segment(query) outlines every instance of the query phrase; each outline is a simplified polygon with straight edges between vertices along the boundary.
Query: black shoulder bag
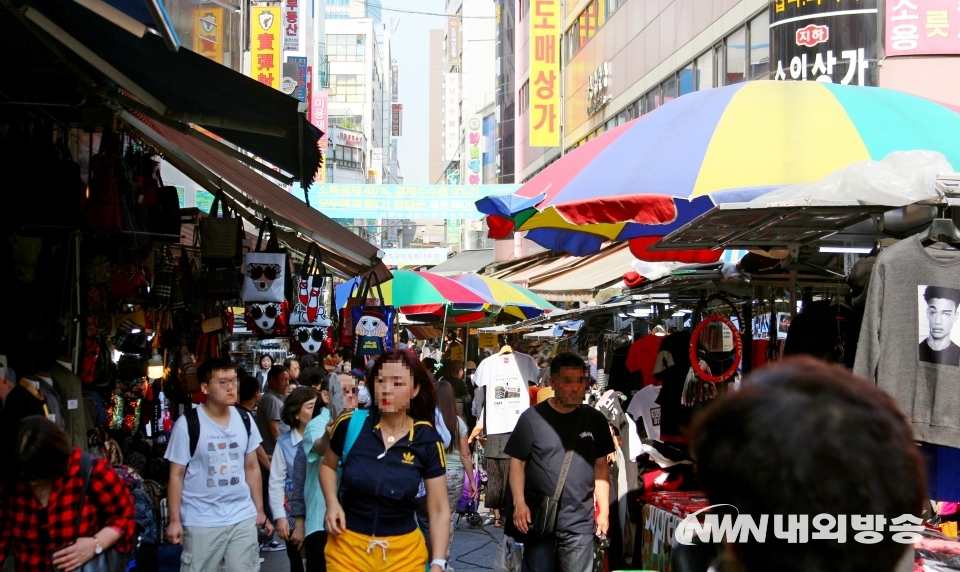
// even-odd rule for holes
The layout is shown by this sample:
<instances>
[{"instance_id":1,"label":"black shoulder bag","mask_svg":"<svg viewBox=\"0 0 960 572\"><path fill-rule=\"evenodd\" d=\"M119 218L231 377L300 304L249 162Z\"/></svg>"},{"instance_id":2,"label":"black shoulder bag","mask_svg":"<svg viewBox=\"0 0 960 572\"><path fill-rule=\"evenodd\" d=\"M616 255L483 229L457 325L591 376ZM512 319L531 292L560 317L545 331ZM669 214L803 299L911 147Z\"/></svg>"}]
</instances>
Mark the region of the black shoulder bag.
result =
<instances>
[{"instance_id":1,"label":"black shoulder bag","mask_svg":"<svg viewBox=\"0 0 960 572\"><path fill-rule=\"evenodd\" d=\"M518 540L535 540L547 537L555 533L560 499L573 456L580 425L581 417L579 408L572 414L577 417L574 422L574 430L571 441L564 444L566 450L559 478L553 496L543 496L538 504L532 506L528 504L531 516L531 520L526 534L519 531L513 523L513 511L512 507L507 511L504 532Z\"/></svg>"},{"instance_id":2,"label":"black shoulder bag","mask_svg":"<svg viewBox=\"0 0 960 572\"><path fill-rule=\"evenodd\" d=\"M119 553L114 547L102 550L101 554L96 555L76 570L78 572L125 572L130 555ZM81 466L80 471L83 478L83 486L76 518L75 529L78 537L82 520L83 511L89 487L89 483L94 459L87 453L82 453L81 458ZM66 547L62 547L52 551L55 553ZM54 565L53 567L56 572L60 572L59 568Z\"/></svg>"}]
</instances>

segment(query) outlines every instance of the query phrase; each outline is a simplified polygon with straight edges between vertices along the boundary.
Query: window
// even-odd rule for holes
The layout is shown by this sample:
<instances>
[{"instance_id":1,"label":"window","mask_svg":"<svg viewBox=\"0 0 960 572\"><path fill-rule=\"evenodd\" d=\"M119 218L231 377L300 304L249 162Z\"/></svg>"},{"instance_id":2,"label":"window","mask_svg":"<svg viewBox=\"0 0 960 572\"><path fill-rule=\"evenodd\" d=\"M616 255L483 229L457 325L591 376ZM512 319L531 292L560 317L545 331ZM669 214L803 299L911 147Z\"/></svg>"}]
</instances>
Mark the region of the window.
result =
<instances>
[{"instance_id":1,"label":"window","mask_svg":"<svg viewBox=\"0 0 960 572\"><path fill-rule=\"evenodd\" d=\"M696 82L695 89L698 90L708 89L714 87L714 83L715 77L713 61L713 53L712 50L698 57L695 63L696 75Z\"/></svg>"},{"instance_id":2,"label":"window","mask_svg":"<svg viewBox=\"0 0 960 572\"><path fill-rule=\"evenodd\" d=\"M661 104L671 101L677 97L677 79L675 75L670 77L661 84L661 89L662 95Z\"/></svg>"},{"instance_id":3,"label":"window","mask_svg":"<svg viewBox=\"0 0 960 572\"><path fill-rule=\"evenodd\" d=\"M529 78L520 88L518 96L519 114L522 115L526 112L529 107Z\"/></svg>"},{"instance_id":4,"label":"window","mask_svg":"<svg viewBox=\"0 0 960 572\"><path fill-rule=\"evenodd\" d=\"M365 39L365 35L349 34L331 34L326 36L327 46L327 55L330 61L364 61Z\"/></svg>"},{"instance_id":5,"label":"window","mask_svg":"<svg viewBox=\"0 0 960 572\"><path fill-rule=\"evenodd\" d=\"M660 95L660 90L658 85L646 95L646 99L644 113L650 112L659 107L661 102Z\"/></svg>"},{"instance_id":6,"label":"window","mask_svg":"<svg viewBox=\"0 0 960 572\"><path fill-rule=\"evenodd\" d=\"M582 44L580 36L580 18L578 18L568 30L566 34L566 45L567 60L571 59L576 53L578 53Z\"/></svg>"},{"instance_id":7,"label":"window","mask_svg":"<svg viewBox=\"0 0 960 572\"><path fill-rule=\"evenodd\" d=\"M340 103L361 103L365 101L365 95L364 76L360 74L330 74L330 89L329 89L330 101Z\"/></svg>"},{"instance_id":8,"label":"window","mask_svg":"<svg viewBox=\"0 0 960 572\"><path fill-rule=\"evenodd\" d=\"M745 80L746 54L746 32L745 28L741 28L736 31L726 38L726 78L725 85L729 85L739 83Z\"/></svg>"},{"instance_id":9,"label":"window","mask_svg":"<svg viewBox=\"0 0 960 572\"><path fill-rule=\"evenodd\" d=\"M769 14L766 10L749 22L750 44L750 60L749 79L759 79L767 75L770 71Z\"/></svg>"},{"instance_id":10,"label":"window","mask_svg":"<svg viewBox=\"0 0 960 572\"><path fill-rule=\"evenodd\" d=\"M679 95L683 95L695 91L694 78L694 64L691 62L678 72Z\"/></svg>"},{"instance_id":11,"label":"window","mask_svg":"<svg viewBox=\"0 0 960 572\"><path fill-rule=\"evenodd\" d=\"M604 7L603 7L606 18L607 19L621 6L625 3L626 0L603 0Z\"/></svg>"},{"instance_id":12,"label":"window","mask_svg":"<svg viewBox=\"0 0 960 572\"><path fill-rule=\"evenodd\" d=\"M331 148L331 159L337 162L338 166L342 166L350 168L359 169L363 169L363 154L361 150L355 147L336 144Z\"/></svg>"},{"instance_id":13,"label":"window","mask_svg":"<svg viewBox=\"0 0 960 572\"><path fill-rule=\"evenodd\" d=\"M725 62L723 45L721 44L714 48L714 56L713 58L715 73L714 87L718 87L726 85L725 80Z\"/></svg>"}]
</instances>

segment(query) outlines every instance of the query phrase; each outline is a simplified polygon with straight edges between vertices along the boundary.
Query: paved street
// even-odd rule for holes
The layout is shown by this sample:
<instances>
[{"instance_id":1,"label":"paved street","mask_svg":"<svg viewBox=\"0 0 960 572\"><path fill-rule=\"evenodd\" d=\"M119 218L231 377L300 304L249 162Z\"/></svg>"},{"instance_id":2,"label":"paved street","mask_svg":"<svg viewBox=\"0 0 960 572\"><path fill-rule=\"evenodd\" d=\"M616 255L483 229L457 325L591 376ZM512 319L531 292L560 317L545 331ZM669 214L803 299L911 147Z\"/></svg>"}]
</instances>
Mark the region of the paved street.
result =
<instances>
[{"instance_id":1,"label":"paved street","mask_svg":"<svg viewBox=\"0 0 960 572\"><path fill-rule=\"evenodd\" d=\"M492 512L482 507L479 511L484 518L485 525L478 529L471 529L464 518L461 521L454 538L454 544L449 566L457 572L475 572L492 569L494 559L498 544L502 538L502 529L494 528L493 523ZM260 553L265 560L261 568L261 572L289 572L289 565L286 552L276 552L274 553ZM454 514L454 521L458 518Z\"/></svg>"}]
</instances>

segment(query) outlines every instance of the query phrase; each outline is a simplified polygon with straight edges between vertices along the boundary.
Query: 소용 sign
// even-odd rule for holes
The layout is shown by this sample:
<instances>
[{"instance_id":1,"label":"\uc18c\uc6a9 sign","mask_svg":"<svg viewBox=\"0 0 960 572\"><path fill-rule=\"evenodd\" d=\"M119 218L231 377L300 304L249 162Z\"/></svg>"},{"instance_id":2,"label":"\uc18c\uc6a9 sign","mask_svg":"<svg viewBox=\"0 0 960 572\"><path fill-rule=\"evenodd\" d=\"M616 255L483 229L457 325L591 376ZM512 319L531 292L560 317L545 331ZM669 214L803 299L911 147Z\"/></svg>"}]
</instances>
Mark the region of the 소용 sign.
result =
<instances>
[{"instance_id":1,"label":"\uc18c\uc6a9 sign","mask_svg":"<svg viewBox=\"0 0 960 572\"><path fill-rule=\"evenodd\" d=\"M560 105L559 26L560 0L535 0L531 3L529 19L530 75L530 147L556 147L560 145L560 132L559 109Z\"/></svg>"},{"instance_id":2,"label":"\uc18c\uc6a9 sign","mask_svg":"<svg viewBox=\"0 0 960 572\"><path fill-rule=\"evenodd\" d=\"M275 89L280 89L280 85L282 73L281 50L282 46L281 31L281 8L277 6L257 6L250 9L251 53L250 75L258 81Z\"/></svg>"},{"instance_id":3,"label":"\uc18c\uc6a9 sign","mask_svg":"<svg viewBox=\"0 0 960 572\"><path fill-rule=\"evenodd\" d=\"M960 55L960 4L955 0L885 0L885 56L944 55Z\"/></svg>"},{"instance_id":4,"label":"\uc18c\uc6a9 sign","mask_svg":"<svg viewBox=\"0 0 960 572\"><path fill-rule=\"evenodd\" d=\"M486 422L486 430L488 434L499 434L512 432L520 416L529 406L529 396L527 385L522 376L513 354L502 354L488 364L490 370L486 372L483 379L478 381L486 384L485 394Z\"/></svg>"},{"instance_id":5,"label":"\uc18c\uc6a9 sign","mask_svg":"<svg viewBox=\"0 0 960 572\"><path fill-rule=\"evenodd\" d=\"M853 85L878 86L878 0L774 0L771 4L770 42L771 50L771 66L776 80L815 81Z\"/></svg>"}]
</instances>

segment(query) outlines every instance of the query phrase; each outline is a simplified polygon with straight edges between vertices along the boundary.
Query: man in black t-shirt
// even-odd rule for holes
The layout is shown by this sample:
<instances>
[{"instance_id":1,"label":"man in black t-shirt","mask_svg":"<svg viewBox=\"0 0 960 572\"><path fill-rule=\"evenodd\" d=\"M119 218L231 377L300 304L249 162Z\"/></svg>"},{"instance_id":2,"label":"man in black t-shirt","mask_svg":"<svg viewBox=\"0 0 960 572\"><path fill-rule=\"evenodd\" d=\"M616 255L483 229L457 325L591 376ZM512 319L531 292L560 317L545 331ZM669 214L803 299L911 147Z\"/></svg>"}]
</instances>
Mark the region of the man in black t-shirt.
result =
<instances>
[{"instance_id":1,"label":"man in black t-shirt","mask_svg":"<svg viewBox=\"0 0 960 572\"><path fill-rule=\"evenodd\" d=\"M513 523L521 533L526 533L531 519L530 507L538 507L543 497L553 496L559 479L567 449L574 451L558 504L555 534L540 539L526 538L523 559L523 572L553 572L555 561L562 572L579 572L593 569L593 536L608 532L609 470L606 458L615 448L605 417L595 409L582 405L587 385L586 363L576 354L564 353L555 357L551 365L550 384L556 395L522 413L504 451L511 457L509 477L514 506ZM599 513L594 520L594 494L599 505Z\"/></svg>"}]
</instances>

